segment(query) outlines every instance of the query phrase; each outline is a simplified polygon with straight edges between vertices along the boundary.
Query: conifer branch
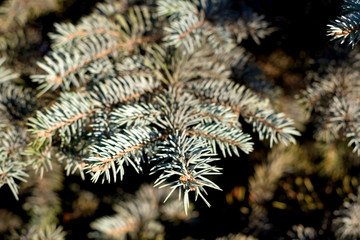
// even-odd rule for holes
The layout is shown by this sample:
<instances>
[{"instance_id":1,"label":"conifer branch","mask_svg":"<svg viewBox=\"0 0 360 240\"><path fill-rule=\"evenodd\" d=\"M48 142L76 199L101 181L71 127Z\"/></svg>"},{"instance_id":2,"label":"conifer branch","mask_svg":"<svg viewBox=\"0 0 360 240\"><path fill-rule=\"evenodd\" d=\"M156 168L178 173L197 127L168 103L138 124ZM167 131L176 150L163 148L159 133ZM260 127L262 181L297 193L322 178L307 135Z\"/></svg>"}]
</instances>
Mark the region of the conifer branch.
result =
<instances>
[{"instance_id":1,"label":"conifer branch","mask_svg":"<svg viewBox=\"0 0 360 240\"><path fill-rule=\"evenodd\" d=\"M247 154L253 151L252 142L249 142L251 139L250 135L244 133L239 129L235 128L235 126L229 127L220 123L219 124L215 124L207 126L203 126L202 124L196 126L190 130L189 129L186 133L190 135L194 135L202 138L212 147L212 151L216 153L216 146L219 146L221 150L223 155L226 156L226 150L231 157L231 148L235 154L239 157L239 153L236 148L239 148Z\"/></svg>"},{"instance_id":2,"label":"conifer branch","mask_svg":"<svg viewBox=\"0 0 360 240\"><path fill-rule=\"evenodd\" d=\"M212 157L214 156L204 142L196 140L194 137L190 138L187 137L185 132L177 132L174 134L169 136L166 141L159 144L158 149L152 161L158 162L152 170L153 173L160 171L162 172L155 182L155 186L167 187L168 185L172 189L166 199L178 188L180 195L183 189L183 198L185 213L189 207L189 192L194 191L195 193L195 201L200 196L209 207L210 205L203 195L203 193L207 194L204 187L208 187L220 190L218 186L207 178L204 176L220 174L220 168L214 167L208 164L219 159ZM166 181L169 183L164 183Z\"/></svg>"},{"instance_id":3,"label":"conifer branch","mask_svg":"<svg viewBox=\"0 0 360 240\"><path fill-rule=\"evenodd\" d=\"M6 60L6 58L2 57L4 58L0 58L0 87L1 85L1 84L8 83L12 80L17 78L18 76L19 78L19 74L15 73L11 70L6 68L3 66Z\"/></svg>"},{"instance_id":4,"label":"conifer branch","mask_svg":"<svg viewBox=\"0 0 360 240\"><path fill-rule=\"evenodd\" d=\"M293 127L293 122L290 118L285 118L283 114L274 114L274 111L270 109L266 109L261 100L253 93L245 87L230 81L219 81L210 80L206 81L195 82L190 85L190 89L205 98L231 108L234 112L239 114L247 121L253 125L253 129L259 133L260 139L270 139L270 146L280 141L286 144L295 143L295 139L294 136L299 136L300 133ZM224 91L232 93L227 95L220 93Z\"/></svg>"},{"instance_id":5,"label":"conifer branch","mask_svg":"<svg viewBox=\"0 0 360 240\"><path fill-rule=\"evenodd\" d=\"M86 41L86 38L96 35L108 35L112 37L116 40L121 39L122 35L120 29L111 21L107 18L103 16L98 16L94 14L86 18L83 18L79 24L75 25L71 23L63 23L59 24L57 23L54 25L56 32L49 35L53 42L52 49L59 49L60 47L71 48L76 46L76 41Z\"/></svg>"},{"instance_id":6,"label":"conifer branch","mask_svg":"<svg viewBox=\"0 0 360 240\"><path fill-rule=\"evenodd\" d=\"M117 173L120 173L120 179L122 180L124 173L124 163L128 165L132 165L137 172L141 171L140 163L143 156L143 152L144 148L160 139L162 135L154 129L146 127L139 127L126 130L122 133L118 133L112 136L108 139L101 140L99 144L90 147L91 156L85 160L87 166L85 167L94 173L92 180L96 183L100 176L104 174L102 182L106 181L111 182L110 170L111 168L115 183Z\"/></svg>"},{"instance_id":7,"label":"conifer branch","mask_svg":"<svg viewBox=\"0 0 360 240\"><path fill-rule=\"evenodd\" d=\"M359 1L352 1L344 0L342 4L343 12L336 20L332 21L328 25L328 30L327 35L332 37L332 40L339 39L341 44L347 42L353 48L359 42L360 38L360 16L359 12L360 8L360 4Z\"/></svg>"},{"instance_id":8,"label":"conifer branch","mask_svg":"<svg viewBox=\"0 0 360 240\"><path fill-rule=\"evenodd\" d=\"M14 196L18 201L18 191L19 187L18 182L27 182L26 178L30 176L26 172L26 162L22 157L20 153L24 150L27 138L24 129L18 128L11 128L5 129L0 127L0 188L4 185L8 185Z\"/></svg>"},{"instance_id":9,"label":"conifer branch","mask_svg":"<svg viewBox=\"0 0 360 240\"><path fill-rule=\"evenodd\" d=\"M36 118L29 118L29 123L27 124L31 127L30 132L35 135L34 146L39 149L45 142L51 142L51 138L58 132L62 142L69 142L73 134L77 135L82 133L90 119L89 119L94 113L94 108L95 104L89 99L79 94L69 93L61 95L61 102L55 104L49 109L47 109L45 113L38 112Z\"/></svg>"},{"instance_id":10,"label":"conifer branch","mask_svg":"<svg viewBox=\"0 0 360 240\"><path fill-rule=\"evenodd\" d=\"M344 137L350 137L349 146L354 145L353 151L360 155L360 134L358 130L360 126L358 122L360 111L358 105L358 101L350 100L346 98L340 98L334 97L333 102L329 109L330 111L330 116L328 124L333 128L332 130L337 136Z\"/></svg>"},{"instance_id":11,"label":"conifer branch","mask_svg":"<svg viewBox=\"0 0 360 240\"><path fill-rule=\"evenodd\" d=\"M45 73L31 76L32 81L38 85L38 97L49 91L59 90L54 94L49 93L53 98L53 102L43 109L39 104L35 116L28 118L29 145L23 153L29 165L43 176L45 170L52 170L54 160L62 163L68 175L77 172L84 178L84 171L92 176L92 182L111 182L123 177L126 171L126 165L131 165L137 173L141 171L144 160L150 160L152 174L159 174L154 186L170 188L163 200L168 201L177 189L186 213L190 210L190 196L193 192L196 199L200 197L210 207L207 197L207 188L222 190L210 178L221 173L221 169L214 165L219 148L224 157L234 154L242 157L240 150L246 155L253 151L253 143L250 134L244 133L239 117L251 124L260 137L270 139L270 147L275 143L294 143L299 132L293 127L293 122L283 114L273 111L266 96L262 98L246 87L233 81L236 76L235 70L243 72L248 59L241 48L236 45L237 30L228 26L230 21L244 17L230 9L238 5L221 1L176 1L162 0L140 4L136 1L123 4L115 0L97 4L97 9L88 16L81 18L79 24L57 24L55 33L51 34L53 50L38 65ZM143 227L141 209L134 203L124 207L139 213L138 217L125 219L118 216L102 222L104 227L95 224L97 229L108 237L122 237ZM36 108L29 99L33 92L24 90L24 95L13 94L15 99L26 99L17 105L30 111L16 115L6 108L11 107L9 95L20 92L6 87L6 94L0 90L0 110L6 109L7 124L13 117L24 118ZM262 25L262 17L254 15L246 21L256 21L249 31L260 32L252 37L257 41L264 36L263 28L269 25ZM8 85L17 76L0 67L0 84ZM238 28L245 27L240 22Z\"/></svg>"},{"instance_id":12,"label":"conifer branch","mask_svg":"<svg viewBox=\"0 0 360 240\"><path fill-rule=\"evenodd\" d=\"M101 83L97 86L94 87L94 91L91 94L92 98L101 103L101 105L106 107L115 106L122 103L133 101L138 99L142 96L149 93L154 93L157 91L162 89L161 83L152 77L150 76L146 77L142 76L132 76L126 75L122 77L115 77L107 80L103 83Z\"/></svg>"},{"instance_id":13,"label":"conifer branch","mask_svg":"<svg viewBox=\"0 0 360 240\"><path fill-rule=\"evenodd\" d=\"M83 84L85 84L85 78L86 68L95 61L99 60L110 55L115 55L121 51L131 51L136 45L145 44L156 40L160 38L159 36L155 37L149 36L134 39L130 39L125 42L120 42L105 38L104 36L99 36L95 37L91 37L87 43L81 43L78 47L82 51L60 52L62 53L53 52L50 57L45 58L46 63L39 62L38 65L47 72L47 74L37 75L32 75L33 81L40 83L39 89L40 91L38 95L42 95L49 90L54 90L61 86L66 90L70 90L71 85L78 87L80 87L79 77Z\"/></svg>"},{"instance_id":14,"label":"conifer branch","mask_svg":"<svg viewBox=\"0 0 360 240\"><path fill-rule=\"evenodd\" d=\"M91 223L91 227L96 231L91 234L96 238L118 238L116 239L125 238L128 236L149 236L161 236L164 234L162 228L158 229L160 219L162 220L166 219L171 221L179 218L176 216L183 215L183 210L180 203L176 197L172 196L164 203L163 202L167 194L167 190L156 188L150 185L144 184L140 188L135 194L124 200L114 205L115 215L102 217ZM189 220L192 218L191 213L192 208L190 207L188 216L184 216L184 220Z\"/></svg>"},{"instance_id":15,"label":"conifer branch","mask_svg":"<svg viewBox=\"0 0 360 240\"><path fill-rule=\"evenodd\" d=\"M295 144L295 140L294 136L298 136L301 134L293 127L293 120L288 118L284 118L284 114L282 113L274 114L273 110L263 110L257 109L254 113L249 111L244 111L242 114L245 120L253 124L253 129L259 133L259 137L261 140L266 139L270 139L270 148L275 143L281 142L287 145L291 143Z\"/></svg>"},{"instance_id":16,"label":"conifer branch","mask_svg":"<svg viewBox=\"0 0 360 240\"><path fill-rule=\"evenodd\" d=\"M140 105L127 106L123 106L119 108L114 110L111 114L110 119L110 123L120 126L126 125L126 128L141 126L146 126L152 124L156 124L157 120L160 116L163 113L157 109L152 105L138 104Z\"/></svg>"}]
</instances>

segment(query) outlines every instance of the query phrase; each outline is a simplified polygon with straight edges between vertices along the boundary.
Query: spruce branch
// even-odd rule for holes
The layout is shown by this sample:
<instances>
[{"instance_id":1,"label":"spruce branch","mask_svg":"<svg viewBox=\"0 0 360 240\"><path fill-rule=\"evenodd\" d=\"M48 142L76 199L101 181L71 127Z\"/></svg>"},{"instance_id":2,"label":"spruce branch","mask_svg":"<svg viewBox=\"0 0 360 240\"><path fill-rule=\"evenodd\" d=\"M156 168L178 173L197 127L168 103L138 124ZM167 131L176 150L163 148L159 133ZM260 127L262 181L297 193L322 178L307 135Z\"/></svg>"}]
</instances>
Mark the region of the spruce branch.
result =
<instances>
[{"instance_id":1,"label":"spruce branch","mask_svg":"<svg viewBox=\"0 0 360 240\"><path fill-rule=\"evenodd\" d=\"M140 104L136 105L129 106L125 105L119 108L114 110L111 114L109 123L118 126L127 125L124 127L128 128L142 126L146 126L152 124L156 124L157 120L162 113L151 104Z\"/></svg>"},{"instance_id":2,"label":"spruce branch","mask_svg":"<svg viewBox=\"0 0 360 240\"><path fill-rule=\"evenodd\" d=\"M48 224L48 225L40 227L33 227L29 229L27 229L20 233L16 233L12 234L11 239L22 239L20 238L29 239L40 240L44 239L61 240L65 240L66 234L66 232L64 231L62 226L58 226L55 224Z\"/></svg>"},{"instance_id":3,"label":"spruce branch","mask_svg":"<svg viewBox=\"0 0 360 240\"><path fill-rule=\"evenodd\" d=\"M334 97L334 99L331 106L329 106L330 113L330 117L328 123L332 128L332 132L335 132L335 136L341 136L350 138L349 142L349 146L353 145L353 151L360 155L360 132L359 134L360 126L358 122L360 118L360 110L358 106L358 101L345 98L340 98Z\"/></svg>"},{"instance_id":4,"label":"spruce branch","mask_svg":"<svg viewBox=\"0 0 360 240\"><path fill-rule=\"evenodd\" d=\"M215 79L205 79L207 80L194 81L185 87L185 89L190 91L197 96L213 102L219 104L232 108L233 111L238 114L246 107L252 103L259 104L260 102L255 94L254 94L248 89L244 86L236 83L228 79L227 80L219 81ZM221 94L226 91L229 94Z\"/></svg>"},{"instance_id":5,"label":"spruce branch","mask_svg":"<svg viewBox=\"0 0 360 240\"><path fill-rule=\"evenodd\" d=\"M63 174L62 167L58 164L53 164L53 171L45 173L44 175L40 177L36 175L32 171L31 182L29 181L32 186L31 195L26 198L26 202L23 207L28 213L30 217L29 224L27 227L28 229L32 228L41 229L45 228L50 225L54 224L58 224L58 216L61 212L61 199L57 192L63 189Z\"/></svg>"},{"instance_id":6,"label":"spruce branch","mask_svg":"<svg viewBox=\"0 0 360 240\"><path fill-rule=\"evenodd\" d=\"M360 234L359 229L360 207L359 202L359 195L349 194L349 200L344 201L342 208L338 209L334 213L336 217L332 222L332 223L335 228L335 236L339 238L346 239L354 239L359 238Z\"/></svg>"},{"instance_id":7,"label":"spruce branch","mask_svg":"<svg viewBox=\"0 0 360 240\"><path fill-rule=\"evenodd\" d=\"M62 163L67 176L77 173L78 173L84 181L85 177L85 160L89 155L89 140L88 135L79 139L74 139L67 145L61 147L57 149L54 149L56 153L55 156L60 163Z\"/></svg>"},{"instance_id":8,"label":"spruce branch","mask_svg":"<svg viewBox=\"0 0 360 240\"><path fill-rule=\"evenodd\" d=\"M11 70L6 68L3 66L6 60L6 58L2 57L4 58L0 58L0 86L4 83L8 83L12 80L17 78L18 76L19 78L19 74L15 73Z\"/></svg>"},{"instance_id":9,"label":"spruce branch","mask_svg":"<svg viewBox=\"0 0 360 240\"><path fill-rule=\"evenodd\" d=\"M122 103L134 101L147 94L151 94L162 88L161 83L155 79L151 76L136 76L124 75L126 76L115 77L107 79L104 83L94 86L94 90L90 93L93 99L101 103L102 106L113 107Z\"/></svg>"},{"instance_id":10,"label":"spruce branch","mask_svg":"<svg viewBox=\"0 0 360 240\"><path fill-rule=\"evenodd\" d=\"M165 229L160 225L160 221L174 221L181 220L185 221L195 217L191 213L192 208L189 209L189 216L184 216L180 203L174 195L168 199L166 203L162 203L166 197L167 191L163 189L155 188L151 185L143 184L135 194L117 203L113 207L115 214L110 216L105 216L98 219L91 223L91 227L96 231L91 233L91 237L98 239L139 239L154 239L158 236L162 236Z\"/></svg>"},{"instance_id":11,"label":"spruce branch","mask_svg":"<svg viewBox=\"0 0 360 240\"><path fill-rule=\"evenodd\" d=\"M163 0L158 2L158 16L166 16L170 22L169 26L164 27L165 35L164 40L168 45L178 47L184 47L188 53L191 53L205 41L217 52L225 51L230 52L235 46L235 38L239 44L245 37L246 39L249 34L258 45L261 42L259 40L270 34L274 29L270 28L268 23L263 18L263 16L258 15L250 9L243 6L243 14L239 14L232 8L231 4L227 4L225 0L216 2L210 1L196 1L192 2L183 0L174 2ZM235 25L230 23L236 22Z\"/></svg>"},{"instance_id":12,"label":"spruce branch","mask_svg":"<svg viewBox=\"0 0 360 240\"><path fill-rule=\"evenodd\" d=\"M261 140L265 139L269 139L270 147L272 147L274 143L278 143L281 142L287 145L291 143L295 144L296 140L295 140L294 136L298 136L301 134L296 130L293 125L293 120L289 118L285 118L285 114L281 113L276 113L272 110L267 110L257 109L253 112L249 111L244 111L242 114L247 122L252 123L254 131L258 132Z\"/></svg>"},{"instance_id":13,"label":"spruce branch","mask_svg":"<svg viewBox=\"0 0 360 240\"><path fill-rule=\"evenodd\" d=\"M10 128L6 130L1 128L0 137L0 188L4 186L4 185L8 185L14 196L18 201L18 191L19 187L18 182L27 182L26 178L29 176L26 171L26 167L27 165L20 153L22 152L25 146L26 141L26 137L24 129L18 128Z\"/></svg>"},{"instance_id":14,"label":"spruce branch","mask_svg":"<svg viewBox=\"0 0 360 240\"><path fill-rule=\"evenodd\" d=\"M52 49L58 49L62 47L66 48L70 48L76 46L76 42L87 40L90 36L99 35L103 35L107 36L112 37L116 40L121 37L121 33L119 27L114 23L104 16L94 14L82 19L80 23L76 25L69 23L55 23L55 32L48 35L53 42Z\"/></svg>"},{"instance_id":15,"label":"spruce branch","mask_svg":"<svg viewBox=\"0 0 360 240\"><path fill-rule=\"evenodd\" d=\"M35 171L35 173L41 172L39 174L41 178L45 175L43 174L48 171L53 169L52 162L54 154L53 154L50 143L40 148L36 148L32 146L27 147L23 153L24 156L28 156L29 160L28 161L28 165L32 167Z\"/></svg>"},{"instance_id":16,"label":"spruce branch","mask_svg":"<svg viewBox=\"0 0 360 240\"><path fill-rule=\"evenodd\" d=\"M310 116L312 109L315 118L317 122L316 127L316 136L317 138L328 142L336 140L348 138L349 140L348 145L353 147L353 151L359 154L359 118L358 99L359 85L358 81L359 73L356 69L356 61L345 66L333 67L326 68L326 74L323 76L314 75L313 77L315 81L303 92L301 100L304 104Z\"/></svg>"},{"instance_id":17,"label":"spruce branch","mask_svg":"<svg viewBox=\"0 0 360 240\"><path fill-rule=\"evenodd\" d=\"M164 41L166 41L169 45L177 47L184 47L189 52L193 52L195 48L200 46L201 42L201 38L196 36L201 33L201 27L204 25L205 21L203 18L199 18L197 15L188 15L183 17L178 21L174 21L170 27L164 28L168 35L164 37Z\"/></svg>"},{"instance_id":18,"label":"spruce branch","mask_svg":"<svg viewBox=\"0 0 360 240\"><path fill-rule=\"evenodd\" d=\"M10 82L2 85L0 84L1 89L0 90L0 113L4 116L6 116L8 121L14 121L18 122L24 120L24 118L32 114L35 109L36 105L35 96L35 91L29 88L25 88L19 85L14 84ZM1 125L1 119L0 121L0 127Z\"/></svg>"},{"instance_id":19,"label":"spruce branch","mask_svg":"<svg viewBox=\"0 0 360 240\"><path fill-rule=\"evenodd\" d=\"M360 39L359 35L360 25L360 16L359 12L360 8L360 1L352 1L344 0L342 4L343 12L336 20L332 20L328 26L328 36L332 36L332 40L339 39L341 44L347 42L353 48L358 43Z\"/></svg>"},{"instance_id":20,"label":"spruce branch","mask_svg":"<svg viewBox=\"0 0 360 240\"><path fill-rule=\"evenodd\" d=\"M257 96L248 89L243 86L230 81L221 81L209 80L207 81L193 82L190 89L205 98L231 108L235 112L242 116L245 120L253 125L254 131L258 132L260 139L270 139L270 147L275 143L282 142L286 144L295 143L295 139L294 136L299 136L300 134L293 126L293 121L289 118L285 118L285 115L281 113L277 114L271 109L266 109L267 104L262 102ZM231 93L229 95L221 94L223 91Z\"/></svg>"},{"instance_id":21,"label":"spruce branch","mask_svg":"<svg viewBox=\"0 0 360 240\"><path fill-rule=\"evenodd\" d=\"M189 198L189 192L194 191L195 193L195 201L200 196L209 207L210 205L202 193L208 194L204 188L204 187L208 187L220 190L220 187L204 176L211 175L215 175L220 174L220 168L211 166L210 163L219 159L215 158L205 143L194 138L188 138L185 132L176 132L175 134L169 135L168 140L163 142L158 145L158 149L152 161L160 161L152 170L153 173L160 171L162 172L155 182L155 186L167 187L170 186L171 190L167 198L177 189L179 190L179 196L183 195L184 208L186 213L190 203Z\"/></svg>"},{"instance_id":22,"label":"spruce branch","mask_svg":"<svg viewBox=\"0 0 360 240\"><path fill-rule=\"evenodd\" d=\"M38 65L47 73L32 75L33 82L39 83L39 96L50 90L52 91L60 87L64 90L69 91L72 85L78 88L82 85L86 85L86 77L90 66L104 58L110 57L117 58L119 54L133 51L139 45L157 41L161 38L161 34L150 36L144 34L151 29L151 15L147 8L134 7L128 10L128 17L118 16L119 23L115 26L113 22L107 23L107 19L100 21L96 19L95 20L85 21L86 29L84 29L83 24L74 26L70 25L58 25L57 29L61 33L50 35L55 39L60 39L60 44L65 41L70 40L77 36L90 35L81 41L71 42L60 49L55 49L49 56L44 58L45 63L39 62ZM98 29L107 29L106 31ZM106 32L111 34L103 34Z\"/></svg>"},{"instance_id":23,"label":"spruce branch","mask_svg":"<svg viewBox=\"0 0 360 240\"><path fill-rule=\"evenodd\" d=\"M95 14L99 14L108 18L112 20L114 20L115 16L119 14L124 14L129 7L129 2L127 1L107 0L106 1L97 3L94 10Z\"/></svg>"},{"instance_id":24,"label":"spruce branch","mask_svg":"<svg viewBox=\"0 0 360 240\"><path fill-rule=\"evenodd\" d=\"M69 52L68 51L54 52L48 57L44 58L46 62L44 63L39 62L38 64L47 74L40 74L31 76L34 82L40 83L39 89L40 91L38 95L41 95L50 90L55 90L61 86L65 90L70 90L70 86L73 85L80 88L80 83L85 84L85 80L86 66L93 62L116 52L122 47L126 47L126 43L118 43L118 42L103 36L99 36L95 37L91 37L87 43L80 43L76 50Z\"/></svg>"},{"instance_id":25,"label":"spruce branch","mask_svg":"<svg viewBox=\"0 0 360 240\"><path fill-rule=\"evenodd\" d=\"M90 120L90 118L94 113L94 107L95 105L89 97L83 96L81 94L71 93L63 93L60 98L60 102L53 105L48 109L47 108L45 113L38 111L36 118L29 118L29 123L27 124L31 127L29 130L35 137L33 146L38 149L45 144L51 144L51 140L54 135L58 133L62 143L65 143L70 141L72 137L82 134Z\"/></svg>"},{"instance_id":26,"label":"spruce branch","mask_svg":"<svg viewBox=\"0 0 360 240\"><path fill-rule=\"evenodd\" d=\"M226 151L230 156L232 155L230 149L238 156L240 156L237 147L247 154L253 151L252 142L250 142L251 138L249 134L244 134L240 128L235 125L230 127L220 123L217 124L207 125L200 124L192 128L185 133L196 136L205 140L208 144L208 145L212 147L212 151L215 153L217 152L216 149L218 145L224 156L226 156Z\"/></svg>"},{"instance_id":27,"label":"spruce branch","mask_svg":"<svg viewBox=\"0 0 360 240\"><path fill-rule=\"evenodd\" d=\"M245 56L243 49L235 44L233 29L226 27L229 20L242 17L231 9L234 5L223 2L199 1L158 1L154 4L131 2L124 5L112 0L97 5L97 10L76 24L56 25L56 33L52 34L53 50L39 65L46 73L32 76L32 80L39 85L39 95L61 88L54 105L37 111L36 115L28 120L29 131L32 135L31 142L25 154L31 156L30 164L41 172L52 167L52 161L57 160L64 164L67 174L78 172L84 178L84 170L92 176L92 181L111 182L123 177L129 164L139 173L142 169L142 165L147 159L152 166L151 173L159 175L154 185L171 188L166 200L178 189L186 213L189 209L191 192L195 193L195 200L200 197L210 206L206 198L208 188L221 190L212 180L213 175L221 174L221 169L214 165L219 148L223 156L235 154L240 157L240 151L248 155L253 149L253 143L249 134L243 132L239 117L250 123L262 138L269 138L271 147L274 143L294 143L299 132L293 127L293 121L271 109L269 99L265 96L261 97L246 87L233 81L234 70L243 71L249 58ZM138 229L139 225L123 224L109 228L110 220L106 225L112 237Z\"/></svg>"},{"instance_id":28,"label":"spruce branch","mask_svg":"<svg viewBox=\"0 0 360 240\"><path fill-rule=\"evenodd\" d=\"M230 30L235 36L238 43L242 42L242 40L248 39L249 35L256 44L260 45L260 41L269 35L273 32L276 31L276 27L271 27L269 23L265 19L264 15L259 15L250 8L244 4L241 4L242 9L242 13L240 18L236 21L232 21L233 23L229 23Z\"/></svg>"},{"instance_id":29,"label":"spruce branch","mask_svg":"<svg viewBox=\"0 0 360 240\"><path fill-rule=\"evenodd\" d=\"M238 117L230 108L220 105L218 105L214 103L200 103L194 107L195 109L192 114L199 114L202 118L203 124L219 123L223 123L229 127L238 123Z\"/></svg>"},{"instance_id":30,"label":"spruce branch","mask_svg":"<svg viewBox=\"0 0 360 240\"><path fill-rule=\"evenodd\" d=\"M116 175L119 173L121 181L125 172L123 164L134 166L133 167L137 172L141 171L140 163L143 157L143 149L162 137L155 129L147 127L138 127L127 130L126 129L121 133L115 134L108 139L101 140L99 144L90 147L90 152L91 156L85 160L87 165L86 168L95 173L92 177L93 182L97 182L102 174L103 176L102 183L106 180L110 183L111 179L110 172L112 172L113 178L116 183Z\"/></svg>"},{"instance_id":31,"label":"spruce branch","mask_svg":"<svg viewBox=\"0 0 360 240\"><path fill-rule=\"evenodd\" d=\"M216 240L256 240L258 239L254 237L250 235L250 236L245 235L241 233L236 234L232 234L232 233L225 236L216 238Z\"/></svg>"}]
</instances>

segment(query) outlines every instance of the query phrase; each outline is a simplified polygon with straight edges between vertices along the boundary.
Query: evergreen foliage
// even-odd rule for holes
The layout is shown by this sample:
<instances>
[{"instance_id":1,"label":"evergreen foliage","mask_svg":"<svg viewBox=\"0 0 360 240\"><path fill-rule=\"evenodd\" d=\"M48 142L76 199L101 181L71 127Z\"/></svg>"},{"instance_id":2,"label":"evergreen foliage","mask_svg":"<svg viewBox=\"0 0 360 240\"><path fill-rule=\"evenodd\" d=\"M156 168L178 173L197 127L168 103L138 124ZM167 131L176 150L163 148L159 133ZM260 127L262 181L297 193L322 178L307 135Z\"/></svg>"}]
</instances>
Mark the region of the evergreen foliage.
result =
<instances>
[{"instance_id":1,"label":"evergreen foliage","mask_svg":"<svg viewBox=\"0 0 360 240\"><path fill-rule=\"evenodd\" d=\"M360 2L356 0L343 0L342 5L342 12L340 16L338 16L336 20L331 21L331 24L328 25L329 29L328 30L328 35L335 39L340 39L341 43L347 42L350 46L354 47L360 40L359 36L359 32L360 12L359 14L360 6Z\"/></svg>"},{"instance_id":2,"label":"evergreen foliage","mask_svg":"<svg viewBox=\"0 0 360 240\"><path fill-rule=\"evenodd\" d=\"M64 0L5 0L0 2L0 153L0 191L13 196L22 210L3 210L4 202L0 202L0 235L12 239L62 239L75 237L67 224L87 219L82 237L97 239L171 239L190 226L199 228L194 239L208 230L217 233L212 239L317 239L330 236L340 239L359 239L358 171L360 150L359 83L359 56L355 45L359 42L360 4L357 0L343 0L341 15L327 25L327 35L351 46L355 51L342 50L342 59L314 61L311 57L301 68L301 78L285 69L302 61L279 55L280 49L263 59L253 55L268 37L278 38L280 28L255 11L263 2L219 0L111 0L97 1L89 13L79 13L76 21L57 21L45 39L38 33L31 35L38 18L50 12L60 14L63 6L77 2ZM230 224L231 232L218 228L223 217L235 216L239 218ZM213 207L213 196L220 196L227 209ZM170 226L177 229L173 234L166 232ZM32 56L23 63L18 59L27 58L28 54ZM28 48L32 50L22 56L22 51ZM200 225L203 220L210 226ZM211 215L201 215L211 210ZM303 70L310 65L311 71ZM21 214L28 217L20 219Z\"/></svg>"},{"instance_id":3,"label":"evergreen foliage","mask_svg":"<svg viewBox=\"0 0 360 240\"><path fill-rule=\"evenodd\" d=\"M259 97L247 87L231 80L231 68L227 67L218 50L231 55L232 49L241 48L234 43L240 43L247 33L248 28L240 29L247 24L260 34L252 36L256 42L264 37L268 24L255 14L244 13L247 17L236 14L231 3L213 1L160 1L149 4L138 5L130 3L125 7L118 7L118 3L110 1L98 5L92 14L83 18L78 24L56 24L56 32L50 35L54 43L53 50L38 65L45 73L33 75L32 80L39 84L37 97L50 91L58 94L56 102L37 112L36 116L29 118L28 130L31 134L31 145L25 153L33 159L33 167L42 172L51 168L54 149L67 155L66 170L70 173L77 169L92 174L92 182L109 182L123 179L127 166L131 165L137 172L141 171L143 162L148 161L153 167L150 174L160 174L154 186L170 187L170 194L177 189L182 193L185 210L189 207L189 193L195 191L195 200L199 196L210 206L206 199L206 187L221 190L208 176L219 174L221 170L212 163L220 159L215 157L219 150L223 156L235 154L240 157L240 150L246 154L254 150L250 135L243 132L239 117L251 125L261 140L269 139L270 147L275 143L281 142L285 144L295 143L295 137L300 134L293 126L293 121L281 113L276 113L268 101ZM228 22L239 23L234 25ZM72 155L65 153L71 151Z\"/></svg>"}]
</instances>

